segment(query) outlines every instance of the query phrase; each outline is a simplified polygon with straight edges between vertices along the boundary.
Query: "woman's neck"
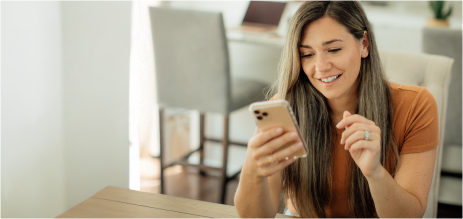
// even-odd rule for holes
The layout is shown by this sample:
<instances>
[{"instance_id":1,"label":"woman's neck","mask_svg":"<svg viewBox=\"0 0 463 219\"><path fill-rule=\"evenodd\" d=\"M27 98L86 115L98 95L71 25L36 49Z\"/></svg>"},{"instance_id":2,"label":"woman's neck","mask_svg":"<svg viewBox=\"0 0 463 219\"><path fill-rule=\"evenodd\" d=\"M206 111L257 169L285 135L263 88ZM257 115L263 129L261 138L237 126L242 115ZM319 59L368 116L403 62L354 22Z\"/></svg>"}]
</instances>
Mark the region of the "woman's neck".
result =
<instances>
[{"instance_id":1,"label":"woman's neck","mask_svg":"<svg viewBox=\"0 0 463 219\"><path fill-rule=\"evenodd\" d=\"M331 112L330 115L333 122L335 124L339 123L343 118L343 115L344 111L348 111L352 114L355 114L357 109L358 98L356 96L352 98L336 99L328 100L328 104L330 108Z\"/></svg>"}]
</instances>

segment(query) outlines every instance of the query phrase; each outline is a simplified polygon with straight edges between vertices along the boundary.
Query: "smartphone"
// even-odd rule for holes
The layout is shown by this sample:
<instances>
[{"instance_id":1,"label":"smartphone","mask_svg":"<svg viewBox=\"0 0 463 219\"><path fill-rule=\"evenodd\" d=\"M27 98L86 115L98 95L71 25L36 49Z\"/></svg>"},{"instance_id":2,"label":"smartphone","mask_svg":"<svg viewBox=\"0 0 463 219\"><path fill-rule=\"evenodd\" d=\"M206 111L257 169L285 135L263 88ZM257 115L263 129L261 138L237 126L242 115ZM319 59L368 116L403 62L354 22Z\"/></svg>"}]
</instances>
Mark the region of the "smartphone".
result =
<instances>
[{"instance_id":1,"label":"smartphone","mask_svg":"<svg viewBox=\"0 0 463 219\"><path fill-rule=\"evenodd\" d=\"M256 102L250 105L249 110L255 119L256 124L260 131L265 131L275 127L282 127L284 132L292 131L296 131L298 135L300 140L303 144L303 147L292 155L299 158L306 158L308 150L306 144L301 137L296 120L293 113L292 109L288 101L284 100L275 100L271 101ZM295 142L291 142L280 149L281 150L290 146Z\"/></svg>"}]
</instances>

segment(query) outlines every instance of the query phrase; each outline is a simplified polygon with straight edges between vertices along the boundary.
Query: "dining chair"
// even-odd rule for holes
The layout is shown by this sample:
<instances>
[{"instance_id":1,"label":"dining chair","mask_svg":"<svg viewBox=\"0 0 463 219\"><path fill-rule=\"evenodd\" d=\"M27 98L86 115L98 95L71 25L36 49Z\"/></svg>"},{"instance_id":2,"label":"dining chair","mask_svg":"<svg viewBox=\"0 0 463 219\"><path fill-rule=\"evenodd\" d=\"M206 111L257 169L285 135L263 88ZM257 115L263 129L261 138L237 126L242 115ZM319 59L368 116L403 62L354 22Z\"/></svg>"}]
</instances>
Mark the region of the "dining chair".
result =
<instances>
[{"instance_id":1,"label":"dining chair","mask_svg":"<svg viewBox=\"0 0 463 219\"><path fill-rule=\"evenodd\" d=\"M230 144L246 146L246 143L229 142L229 113L257 101L264 100L263 90L268 84L244 78L233 77L230 70L229 52L222 14L218 12L212 12L156 7L150 7L150 17L154 52L157 101L159 109L161 176L161 193L165 193L164 169L178 164L198 167L201 173L207 173L218 169L203 165L205 141L222 142L222 165L220 169L220 203L225 203L226 187L227 183L238 176L239 172L227 176L228 149ZM200 111L200 143L198 149L189 153L179 160L165 164L166 156L163 147L169 146L163 144L163 118L164 108L178 108L191 109ZM205 112L221 113L224 118L223 136L222 140L206 138L204 131ZM187 162L188 157L196 151L199 151L199 165L194 165Z\"/></svg>"},{"instance_id":2,"label":"dining chair","mask_svg":"<svg viewBox=\"0 0 463 219\"><path fill-rule=\"evenodd\" d=\"M443 56L418 53L411 53L391 51L382 50L380 54L381 61L386 75L389 81L396 83L426 87L434 97L437 103L439 122L439 140L432 183L428 197L427 207L423 218L435 218L437 215L437 206L441 166L442 160L443 142L445 130L445 124L449 84L451 75L450 72L454 59Z\"/></svg>"}]
</instances>

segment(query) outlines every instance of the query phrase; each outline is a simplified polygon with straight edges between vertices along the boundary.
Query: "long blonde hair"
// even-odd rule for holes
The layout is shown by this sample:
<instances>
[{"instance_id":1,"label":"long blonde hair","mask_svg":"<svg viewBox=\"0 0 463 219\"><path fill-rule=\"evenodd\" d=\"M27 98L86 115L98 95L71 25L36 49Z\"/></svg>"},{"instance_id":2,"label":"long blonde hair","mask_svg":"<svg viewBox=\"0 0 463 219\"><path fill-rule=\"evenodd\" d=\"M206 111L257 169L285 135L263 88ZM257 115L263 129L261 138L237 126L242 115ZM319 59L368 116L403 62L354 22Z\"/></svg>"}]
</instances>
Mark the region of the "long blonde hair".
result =
<instances>
[{"instance_id":1,"label":"long blonde hair","mask_svg":"<svg viewBox=\"0 0 463 219\"><path fill-rule=\"evenodd\" d=\"M312 22L325 16L332 18L346 27L351 34L359 41L363 38L364 31L367 31L369 43L369 56L361 59L361 66L358 78L358 104L356 113L374 121L381 130L381 164L387 169L390 174L394 174L398 160L398 150L392 133L393 105L391 90L385 77L381 64L373 32L361 5L357 2L331 1L318 2L308 1L301 5L290 21L287 37L278 68L278 79L269 91L268 97L278 93L278 98L287 100L293 109L302 136L308 147L308 155L306 159L300 159L283 170L285 198L289 198L299 216L306 217L325 217L324 206L330 202L331 196L333 160L334 142L336 132L330 116L330 110L326 98L312 85L301 67L299 49L301 37L305 26ZM366 179L355 163L351 159L351 179L349 197L349 217L376 217L376 212L373 200Z\"/></svg>"}]
</instances>

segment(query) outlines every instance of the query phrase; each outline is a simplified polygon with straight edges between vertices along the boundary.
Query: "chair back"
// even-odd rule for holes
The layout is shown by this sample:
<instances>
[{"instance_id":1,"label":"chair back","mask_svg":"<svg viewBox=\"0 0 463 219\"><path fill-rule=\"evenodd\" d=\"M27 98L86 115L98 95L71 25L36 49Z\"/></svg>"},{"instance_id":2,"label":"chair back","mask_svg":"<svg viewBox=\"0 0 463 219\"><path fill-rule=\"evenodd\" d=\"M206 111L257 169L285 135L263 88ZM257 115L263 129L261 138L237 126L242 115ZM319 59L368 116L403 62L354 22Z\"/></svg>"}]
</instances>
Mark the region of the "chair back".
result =
<instances>
[{"instance_id":1,"label":"chair back","mask_svg":"<svg viewBox=\"0 0 463 219\"><path fill-rule=\"evenodd\" d=\"M439 184L442 159L443 138L445 129L445 123L447 103L448 90L450 78L450 70L454 60L445 56L424 54L387 51L380 51L380 56L383 67L388 80L395 83L412 85L426 87L433 95L437 103L439 122L439 145L438 145L435 165L432 183L428 199L426 211L423 218L435 218L437 215L437 207Z\"/></svg>"},{"instance_id":2,"label":"chair back","mask_svg":"<svg viewBox=\"0 0 463 219\"><path fill-rule=\"evenodd\" d=\"M151 7L150 12L151 27L153 40L157 97L157 102L160 107L175 107L222 113L227 112L230 104L230 79L228 46L221 12L208 12L178 9Z\"/></svg>"}]
</instances>

